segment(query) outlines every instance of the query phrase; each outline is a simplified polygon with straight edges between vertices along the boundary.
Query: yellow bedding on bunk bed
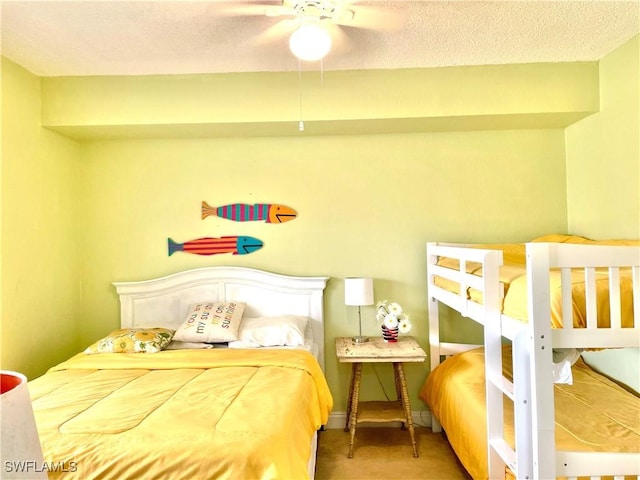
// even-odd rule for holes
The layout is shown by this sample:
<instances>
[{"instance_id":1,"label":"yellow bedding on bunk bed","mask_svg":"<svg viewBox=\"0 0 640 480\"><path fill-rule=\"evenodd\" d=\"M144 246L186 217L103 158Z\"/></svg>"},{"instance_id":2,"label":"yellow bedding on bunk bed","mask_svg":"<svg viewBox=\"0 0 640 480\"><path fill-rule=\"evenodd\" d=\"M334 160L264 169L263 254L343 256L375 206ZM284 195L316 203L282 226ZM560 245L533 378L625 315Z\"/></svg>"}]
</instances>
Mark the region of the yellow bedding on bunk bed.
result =
<instances>
[{"instance_id":1,"label":"yellow bedding on bunk bed","mask_svg":"<svg viewBox=\"0 0 640 480\"><path fill-rule=\"evenodd\" d=\"M500 268L499 277L504 289L504 296L502 306L502 313L515 320L528 321L528 297L526 267L526 246L520 242L511 244L481 244L469 246L471 248L502 250L504 264ZM577 328L586 327L586 286L583 271L572 271L571 282L573 305L573 325ZM609 280L607 272L596 271L596 290L598 327L610 327L609 308ZM622 327L633 327L632 275L630 269L621 269L620 276ZM532 242L547 242L598 245L640 246L640 240L616 240L596 241L581 237L555 234L536 238ZM562 329L562 296L560 271L554 269L550 274L551 311L552 327ZM459 283L435 276L434 284L455 294L459 294ZM466 262L466 272L482 277L482 264L475 262ZM438 265L455 269L459 268L459 260L443 257L438 260ZM482 304L482 292L470 287L467 292L467 298Z\"/></svg>"},{"instance_id":2,"label":"yellow bedding on bunk bed","mask_svg":"<svg viewBox=\"0 0 640 480\"><path fill-rule=\"evenodd\" d=\"M174 350L148 354L79 354L30 382L29 387L46 463L60 468L49 478L80 479L110 478L119 480L160 478L183 479L239 479L308 478L307 468L312 438L316 430L327 422L333 401L324 376L315 358L306 351L257 349L251 350L211 349L207 350Z\"/></svg>"},{"instance_id":3,"label":"yellow bedding on bunk bed","mask_svg":"<svg viewBox=\"0 0 640 480\"><path fill-rule=\"evenodd\" d=\"M580 359L573 367L573 385L555 385L555 395L556 449L572 451L640 452L640 398L594 371ZM485 396L484 353L482 347L449 358L432 371L420 391L420 397L440 421L451 445L464 467L475 480L487 479L486 407ZM514 447L513 411L513 403L507 399L504 403L505 411L505 439ZM511 347L504 347L504 374L511 379Z\"/></svg>"}]
</instances>

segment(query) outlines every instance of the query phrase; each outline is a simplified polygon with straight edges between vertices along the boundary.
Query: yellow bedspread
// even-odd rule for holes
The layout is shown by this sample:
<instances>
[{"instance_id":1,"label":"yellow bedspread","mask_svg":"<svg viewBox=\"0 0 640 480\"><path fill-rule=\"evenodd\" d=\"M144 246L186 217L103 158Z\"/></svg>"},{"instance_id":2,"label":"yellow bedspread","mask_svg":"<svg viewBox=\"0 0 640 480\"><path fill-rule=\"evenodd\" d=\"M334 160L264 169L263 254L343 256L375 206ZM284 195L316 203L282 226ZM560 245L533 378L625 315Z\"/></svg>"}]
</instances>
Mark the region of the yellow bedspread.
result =
<instances>
[{"instance_id":1,"label":"yellow bedspread","mask_svg":"<svg viewBox=\"0 0 640 480\"><path fill-rule=\"evenodd\" d=\"M526 269L526 244L481 244L470 246L472 248L502 250L504 265L500 267L499 279L505 289L502 307L502 313L511 318L525 322L528 318L528 293ZM586 286L583 271L572 271L571 284L573 303L573 326L577 328L586 327ZM610 316L608 275L606 271L596 271L596 285L598 327L605 328L610 326ZM629 269L621 269L620 275L622 327L633 327L632 273ZM550 274L550 299L552 327L562 329L562 296L561 279L559 270L552 270ZM547 235L533 240L533 242L549 242L600 245L640 246L640 240L617 240L597 241L575 236L561 235ZM436 276L434 283L438 286L454 293L459 293L459 283ZM482 276L482 265L476 262L467 262L466 273ZM459 264L457 260L442 257L437 264L448 268L459 269ZM467 292L467 298L479 303L483 302L482 293L470 287Z\"/></svg>"},{"instance_id":2,"label":"yellow bedspread","mask_svg":"<svg viewBox=\"0 0 640 480\"><path fill-rule=\"evenodd\" d=\"M640 452L640 399L590 368L580 359L573 367L573 385L555 385L556 431L556 448L560 450L583 451ZM448 359L431 372L420 392L420 397L440 421L452 446L461 462L475 480L487 479L486 409L484 375L484 350L480 348L454 356ZM512 401L505 399L505 438L513 446L514 438ZM511 379L511 347L504 347L505 375Z\"/></svg>"},{"instance_id":3,"label":"yellow bedspread","mask_svg":"<svg viewBox=\"0 0 640 480\"><path fill-rule=\"evenodd\" d=\"M80 354L53 368L43 376L29 383L36 420L45 456L45 463L60 468L49 478L80 479L251 479L308 479L307 467L312 437L317 429L327 422L333 403L326 381L316 360L308 352L296 350L242 350L214 349L164 351L152 354Z\"/></svg>"}]
</instances>

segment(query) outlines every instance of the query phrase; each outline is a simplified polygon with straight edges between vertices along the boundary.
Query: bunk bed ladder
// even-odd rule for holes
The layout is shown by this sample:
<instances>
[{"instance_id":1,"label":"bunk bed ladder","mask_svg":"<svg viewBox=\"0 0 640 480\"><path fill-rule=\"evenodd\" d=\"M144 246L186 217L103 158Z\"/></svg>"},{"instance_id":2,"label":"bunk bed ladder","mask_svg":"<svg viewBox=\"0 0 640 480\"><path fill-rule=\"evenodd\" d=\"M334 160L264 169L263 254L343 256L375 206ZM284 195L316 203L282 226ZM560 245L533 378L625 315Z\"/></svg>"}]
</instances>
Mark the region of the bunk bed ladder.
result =
<instances>
[{"instance_id":1,"label":"bunk bed ladder","mask_svg":"<svg viewBox=\"0 0 640 480\"><path fill-rule=\"evenodd\" d=\"M488 252L482 262L483 274L483 284L482 288L484 313L485 376L486 380L487 428L488 469L489 479L504 479L505 465L517 472L517 464L515 452L504 439L504 416L503 401L505 395L513 399L513 383L503 376L501 313L501 294L494 286L499 285L499 268L502 263L501 252Z\"/></svg>"},{"instance_id":2,"label":"bunk bed ladder","mask_svg":"<svg viewBox=\"0 0 640 480\"><path fill-rule=\"evenodd\" d=\"M510 446L504 438L503 430L498 429L504 425L504 415L495 415L500 411L493 408L487 410L488 421L493 427L488 440L489 450L489 478L504 478L504 465L509 467L517 479L533 480L533 474L531 431L531 398L530 355L531 335L529 329L524 329L516 335L513 341L512 356L512 369L515 381L511 381L491 367L487 367L491 377L487 376L487 395L488 405L496 403L496 397L500 396L504 402L505 395L514 404L515 440L515 450Z\"/></svg>"}]
</instances>

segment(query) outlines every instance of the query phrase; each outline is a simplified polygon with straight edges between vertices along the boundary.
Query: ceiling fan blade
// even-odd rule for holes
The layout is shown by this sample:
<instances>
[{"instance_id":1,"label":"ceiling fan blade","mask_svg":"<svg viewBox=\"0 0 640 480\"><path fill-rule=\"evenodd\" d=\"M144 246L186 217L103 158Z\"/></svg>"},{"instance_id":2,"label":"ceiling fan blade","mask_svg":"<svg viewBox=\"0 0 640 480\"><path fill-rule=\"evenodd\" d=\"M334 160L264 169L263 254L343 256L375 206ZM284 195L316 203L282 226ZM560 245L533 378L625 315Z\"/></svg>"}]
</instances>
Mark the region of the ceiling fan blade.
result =
<instances>
[{"instance_id":1,"label":"ceiling fan blade","mask_svg":"<svg viewBox=\"0 0 640 480\"><path fill-rule=\"evenodd\" d=\"M222 17L237 16L274 16L269 14L269 12L282 8L282 2L278 0L270 0L254 1L250 0L246 1L235 1L224 0L212 2L212 11L214 15Z\"/></svg>"},{"instance_id":2,"label":"ceiling fan blade","mask_svg":"<svg viewBox=\"0 0 640 480\"><path fill-rule=\"evenodd\" d=\"M293 9L282 6L275 6L266 8L265 15L269 17L290 16L296 16L297 12Z\"/></svg>"},{"instance_id":3,"label":"ceiling fan blade","mask_svg":"<svg viewBox=\"0 0 640 480\"><path fill-rule=\"evenodd\" d=\"M339 25L350 27L371 29L381 31L395 31L401 28L405 23L408 15L407 6L407 2L399 0L335 0L335 14L332 20Z\"/></svg>"},{"instance_id":4,"label":"ceiling fan blade","mask_svg":"<svg viewBox=\"0 0 640 480\"><path fill-rule=\"evenodd\" d=\"M256 46L268 44L275 42L281 42L284 38L287 42L290 34L295 30L298 25L297 19L291 19L285 18L278 21L251 39L251 44Z\"/></svg>"},{"instance_id":5,"label":"ceiling fan blade","mask_svg":"<svg viewBox=\"0 0 640 480\"><path fill-rule=\"evenodd\" d=\"M400 2L392 5L387 3L387 6L373 6L369 5L353 4L351 8L344 8L354 13L351 19L349 15L340 15L339 11L334 20L336 24L350 27L371 29L381 31L395 31L401 28L405 22L407 14L406 9Z\"/></svg>"}]
</instances>

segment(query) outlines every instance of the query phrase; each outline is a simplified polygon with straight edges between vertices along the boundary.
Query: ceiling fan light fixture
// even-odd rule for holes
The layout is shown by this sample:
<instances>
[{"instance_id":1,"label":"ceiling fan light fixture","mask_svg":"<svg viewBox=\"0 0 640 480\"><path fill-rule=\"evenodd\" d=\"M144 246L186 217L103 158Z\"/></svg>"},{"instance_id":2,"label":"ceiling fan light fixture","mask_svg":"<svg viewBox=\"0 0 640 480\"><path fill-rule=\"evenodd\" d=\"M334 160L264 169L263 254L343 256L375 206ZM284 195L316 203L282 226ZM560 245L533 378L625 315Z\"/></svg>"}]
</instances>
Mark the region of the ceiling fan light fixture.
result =
<instances>
[{"instance_id":1,"label":"ceiling fan light fixture","mask_svg":"<svg viewBox=\"0 0 640 480\"><path fill-rule=\"evenodd\" d=\"M304 61L316 61L321 59L329 53L331 46L331 35L317 22L305 22L292 33L289 40L290 49L296 57Z\"/></svg>"}]
</instances>

